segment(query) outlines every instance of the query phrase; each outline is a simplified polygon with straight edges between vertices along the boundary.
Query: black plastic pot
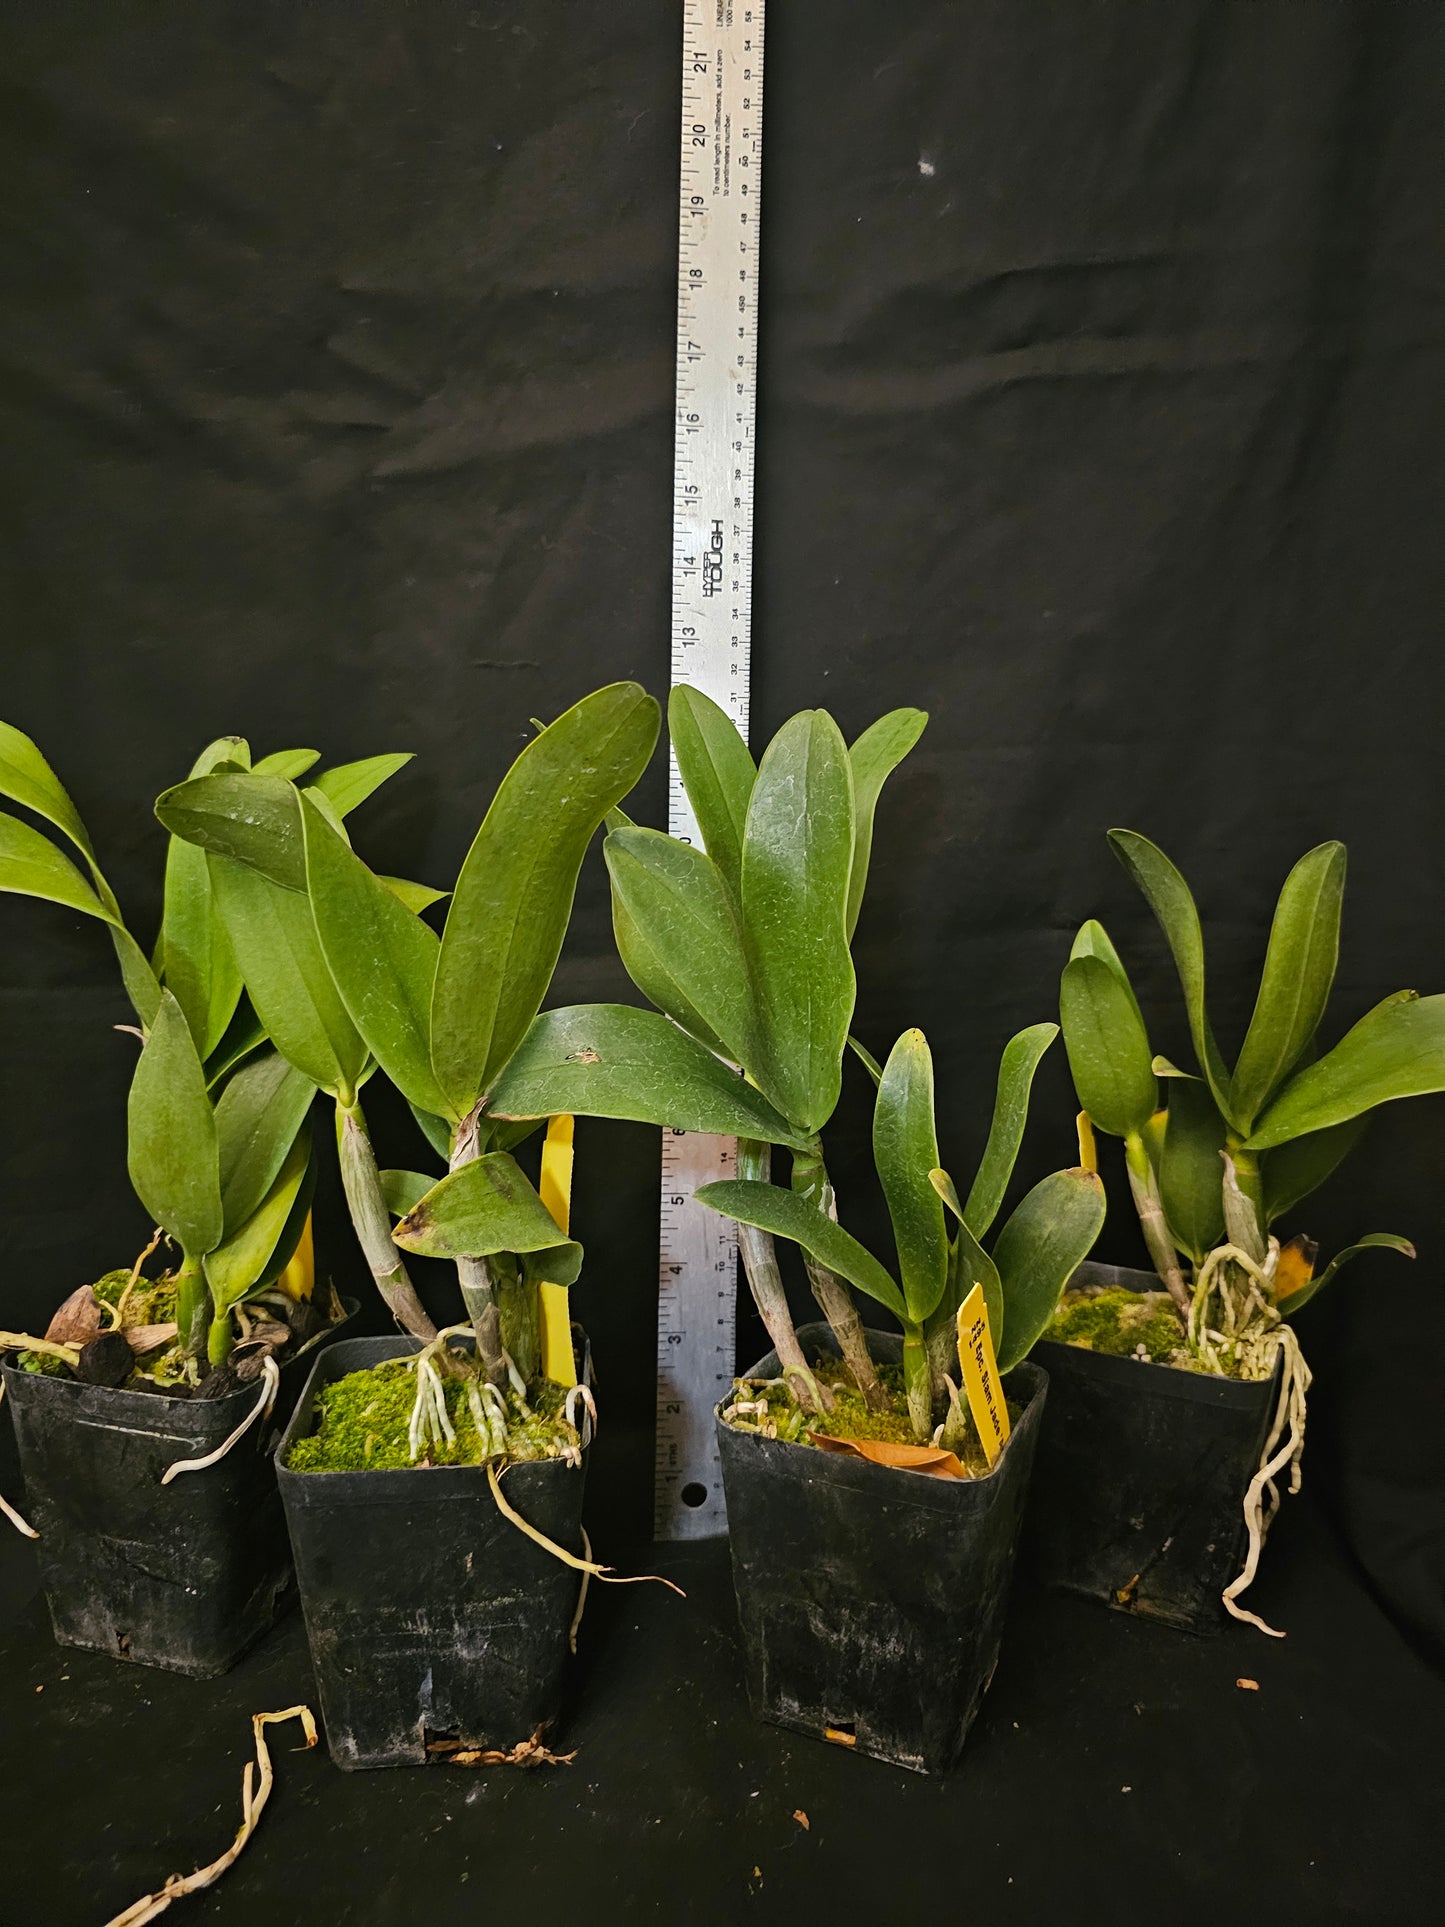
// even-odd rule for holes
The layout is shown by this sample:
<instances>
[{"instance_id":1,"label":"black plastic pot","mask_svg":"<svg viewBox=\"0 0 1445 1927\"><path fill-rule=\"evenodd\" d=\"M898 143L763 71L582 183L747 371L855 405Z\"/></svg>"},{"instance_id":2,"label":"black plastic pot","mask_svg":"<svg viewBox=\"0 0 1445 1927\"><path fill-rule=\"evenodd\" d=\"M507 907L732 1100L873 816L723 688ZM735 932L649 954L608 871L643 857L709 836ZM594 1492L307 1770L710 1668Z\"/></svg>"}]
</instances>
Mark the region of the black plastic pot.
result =
<instances>
[{"instance_id":1,"label":"black plastic pot","mask_svg":"<svg viewBox=\"0 0 1445 1927\"><path fill-rule=\"evenodd\" d=\"M1008 1396L1025 1405L998 1464L987 1477L967 1481L932 1478L741 1431L717 1421L749 1695L755 1715L916 1771L942 1774L955 1762L994 1671L1047 1382L1044 1372L1025 1362L1004 1380ZM828 1326L814 1323L798 1332L807 1356L837 1352ZM897 1363L902 1354L899 1336L869 1332L874 1358ZM747 1376L776 1376L778 1359L770 1353Z\"/></svg>"},{"instance_id":2,"label":"black plastic pot","mask_svg":"<svg viewBox=\"0 0 1445 1927\"><path fill-rule=\"evenodd\" d=\"M220 1446L256 1403L261 1389L255 1383L217 1400L178 1399L25 1372L9 1361L2 1367L26 1488L27 1518L39 1534L36 1551L57 1642L197 1678L224 1674L290 1605L291 1558L270 1454L317 1354L355 1315L357 1306L348 1299L346 1320L315 1337L281 1368L277 1405L214 1466L161 1484L162 1474L177 1460L203 1457Z\"/></svg>"},{"instance_id":3,"label":"black plastic pot","mask_svg":"<svg viewBox=\"0 0 1445 1927\"><path fill-rule=\"evenodd\" d=\"M1217 1633L1226 1621L1220 1594L1240 1570L1245 1546L1244 1495L1258 1465L1277 1395L1278 1379L1245 1383L1043 1340L1033 1353L1050 1374L1049 1414L1041 1440L1030 1513L1028 1557L1039 1578L1050 1587L1081 1593L1113 1607L1199 1633ZM1086 1263L1071 1283L1158 1290L1155 1274Z\"/></svg>"},{"instance_id":4,"label":"black plastic pot","mask_svg":"<svg viewBox=\"0 0 1445 1927\"><path fill-rule=\"evenodd\" d=\"M418 1349L411 1340L400 1338L343 1340L318 1360L276 1454L311 1654L331 1756L342 1769L428 1763L449 1746L508 1749L556 1720L580 1576L516 1529L499 1511L482 1466L347 1472L295 1472L284 1463L292 1443L312 1431L316 1396L331 1381ZM585 1456L582 1470L557 1461L516 1464L503 1475L508 1504L556 1544L580 1555Z\"/></svg>"}]
</instances>

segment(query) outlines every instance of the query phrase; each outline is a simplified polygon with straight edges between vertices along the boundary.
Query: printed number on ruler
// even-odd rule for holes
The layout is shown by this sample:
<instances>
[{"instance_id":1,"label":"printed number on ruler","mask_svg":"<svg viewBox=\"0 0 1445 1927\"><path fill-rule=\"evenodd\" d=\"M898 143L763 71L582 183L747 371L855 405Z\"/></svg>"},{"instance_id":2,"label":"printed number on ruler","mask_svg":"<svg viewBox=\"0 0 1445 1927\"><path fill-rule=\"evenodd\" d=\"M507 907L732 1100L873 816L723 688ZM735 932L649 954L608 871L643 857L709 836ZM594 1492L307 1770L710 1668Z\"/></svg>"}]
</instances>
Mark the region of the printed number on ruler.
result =
<instances>
[{"instance_id":1,"label":"printed number on ruler","mask_svg":"<svg viewBox=\"0 0 1445 1927\"><path fill-rule=\"evenodd\" d=\"M682 89L672 591L672 681L697 687L722 706L746 735L749 711L764 6L725 0L685 0ZM733 1226L693 1202L698 1185L736 1173L733 1141L694 1133L663 1133L655 1526L658 1538L702 1537L724 1532L726 1523L712 1411L735 1372L736 1234ZM669 829L677 837L696 842L699 834L674 762L670 772Z\"/></svg>"}]
</instances>

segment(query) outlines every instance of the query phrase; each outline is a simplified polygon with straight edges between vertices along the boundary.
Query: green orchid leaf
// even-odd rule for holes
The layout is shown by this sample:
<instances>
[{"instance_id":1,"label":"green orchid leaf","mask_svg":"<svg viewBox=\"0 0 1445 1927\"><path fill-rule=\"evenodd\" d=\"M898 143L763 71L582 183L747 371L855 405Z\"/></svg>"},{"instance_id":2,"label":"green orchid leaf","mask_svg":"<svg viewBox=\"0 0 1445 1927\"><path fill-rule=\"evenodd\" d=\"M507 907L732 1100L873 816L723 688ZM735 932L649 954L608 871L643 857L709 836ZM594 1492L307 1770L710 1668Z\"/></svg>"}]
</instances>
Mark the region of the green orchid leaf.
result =
<instances>
[{"instance_id":1,"label":"green orchid leaf","mask_svg":"<svg viewBox=\"0 0 1445 1927\"><path fill-rule=\"evenodd\" d=\"M95 859L88 833L70 797L33 740L11 724L0 722L0 794L36 813L57 828L79 849L93 868Z\"/></svg>"},{"instance_id":2,"label":"green orchid leaf","mask_svg":"<svg viewBox=\"0 0 1445 1927\"><path fill-rule=\"evenodd\" d=\"M444 1118L428 1112L415 1105L408 1106L423 1135L436 1153L445 1161L450 1158L452 1131L450 1123Z\"/></svg>"},{"instance_id":3,"label":"green orchid leaf","mask_svg":"<svg viewBox=\"0 0 1445 1927\"><path fill-rule=\"evenodd\" d=\"M1078 1100L1097 1128L1118 1137L1139 1133L1157 1108L1158 1092L1148 1040L1132 993L1101 957L1090 954L1071 957L1061 977L1060 1009L1066 1049Z\"/></svg>"},{"instance_id":4,"label":"green orchid leaf","mask_svg":"<svg viewBox=\"0 0 1445 1927\"><path fill-rule=\"evenodd\" d=\"M1011 1179L1027 1120L1031 1087L1039 1063L1059 1033L1059 1026L1044 1022L1021 1031L1008 1042L1001 1057L992 1119L984 1153L962 1214L974 1239L982 1239L994 1222Z\"/></svg>"},{"instance_id":5,"label":"green orchid leaf","mask_svg":"<svg viewBox=\"0 0 1445 1927\"><path fill-rule=\"evenodd\" d=\"M1324 1130L1298 1137L1260 1155L1260 1167L1266 1223L1273 1224L1317 1189L1352 1150L1369 1125L1371 1113L1364 1113Z\"/></svg>"},{"instance_id":6,"label":"green orchid leaf","mask_svg":"<svg viewBox=\"0 0 1445 1927\"><path fill-rule=\"evenodd\" d=\"M437 1258L485 1257L498 1253L557 1252L557 1263L571 1276L548 1275L556 1283L572 1283L580 1267L581 1247L560 1238L557 1224L519 1164L507 1153L489 1153L475 1159L433 1184L393 1230L394 1241L406 1250Z\"/></svg>"},{"instance_id":7,"label":"green orchid leaf","mask_svg":"<svg viewBox=\"0 0 1445 1927\"><path fill-rule=\"evenodd\" d=\"M754 1087L662 1015L628 1006L601 1004L565 1007L540 1014L489 1094L487 1112L497 1118L541 1118L569 1112L756 1139L808 1150L809 1137L795 1129Z\"/></svg>"},{"instance_id":8,"label":"green orchid leaf","mask_svg":"<svg viewBox=\"0 0 1445 1927\"><path fill-rule=\"evenodd\" d=\"M382 874L378 880L414 915L418 915L431 906L448 898L450 893L420 883Z\"/></svg>"},{"instance_id":9,"label":"green orchid leaf","mask_svg":"<svg viewBox=\"0 0 1445 1927\"><path fill-rule=\"evenodd\" d=\"M701 1019L704 1043L719 1040L724 1056L751 1068L755 1056L753 1003L736 903L716 862L698 849L651 829L633 828L608 835L603 852L634 960L655 960L659 970L650 985L638 984L668 1015L691 1031L688 1016ZM670 989L676 992L677 1009L666 998Z\"/></svg>"},{"instance_id":10,"label":"green orchid leaf","mask_svg":"<svg viewBox=\"0 0 1445 1927\"><path fill-rule=\"evenodd\" d=\"M878 1061L857 1038L850 1033L846 1043L866 1069L876 1089L881 1082L883 1071Z\"/></svg>"},{"instance_id":11,"label":"green orchid leaf","mask_svg":"<svg viewBox=\"0 0 1445 1927\"><path fill-rule=\"evenodd\" d=\"M1291 1318L1321 1290L1332 1281L1342 1268L1360 1254L1371 1249L1390 1249L1413 1260L1418 1255L1412 1242L1395 1234L1368 1234L1336 1255L1318 1277L1312 1279L1298 1290L1279 1301L1279 1309L1284 1317Z\"/></svg>"},{"instance_id":12,"label":"green orchid leaf","mask_svg":"<svg viewBox=\"0 0 1445 1927\"><path fill-rule=\"evenodd\" d=\"M1332 1050L1294 1075L1265 1111L1245 1144L1247 1149L1265 1150L1353 1118L1387 1101L1445 1090L1445 995L1421 996L1401 991L1365 1015Z\"/></svg>"},{"instance_id":13,"label":"green orchid leaf","mask_svg":"<svg viewBox=\"0 0 1445 1927\"><path fill-rule=\"evenodd\" d=\"M1308 852L1291 870L1278 899L1256 1004L1232 1080L1231 1093L1236 1127L1246 1135L1265 1104L1299 1061L1324 1016L1336 970L1347 854L1343 843L1327 842Z\"/></svg>"},{"instance_id":14,"label":"green orchid leaf","mask_svg":"<svg viewBox=\"0 0 1445 1927\"><path fill-rule=\"evenodd\" d=\"M995 1263L969 1228L951 1176L941 1169L935 1169L928 1174L931 1185L956 1219L959 1227L953 1254L953 1293L949 1311L952 1316L976 1283L982 1287L996 1352L1003 1335L1005 1310L1002 1283Z\"/></svg>"},{"instance_id":15,"label":"green orchid leaf","mask_svg":"<svg viewBox=\"0 0 1445 1927\"><path fill-rule=\"evenodd\" d=\"M243 998L225 1033L204 1064L207 1087L214 1098L229 1075L254 1056L268 1043L267 1033L248 1000Z\"/></svg>"},{"instance_id":16,"label":"green orchid leaf","mask_svg":"<svg viewBox=\"0 0 1445 1927\"><path fill-rule=\"evenodd\" d=\"M235 1072L215 1103L214 1112L223 1212L223 1237L230 1239L258 1207L269 1191L306 1122L316 1086L273 1049L259 1056Z\"/></svg>"},{"instance_id":17,"label":"green orchid leaf","mask_svg":"<svg viewBox=\"0 0 1445 1927\"><path fill-rule=\"evenodd\" d=\"M112 924L120 922L117 913L109 909L73 863L44 834L18 818L0 812L0 891L44 899Z\"/></svg>"},{"instance_id":18,"label":"green orchid leaf","mask_svg":"<svg viewBox=\"0 0 1445 1927\"><path fill-rule=\"evenodd\" d=\"M614 939L622 962L631 980L649 1001L710 1050L725 1058L732 1055L729 1046L711 1030L699 1011L695 1009L666 969L657 950L631 915L614 886L611 895Z\"/></svg>"},{"instance_id":19,"label":"green orchid leaf","mask_svg":"<svg viewBox=\"0 0 1445 1927\"><path fill-rule=\"evenodd\" d=\"M1128 974L1113 943L1103 925L1097 919L1088 919L1080 928L1071 947L1070 957L1093 956L1106 964L1127 992L1141 1027L1145 1024Z\"/></svg>"},{"instance_id":20,"label":"green orchid leaf","mask_svg":"<svg viewBox=\"0 0 1445 1927\"><path fill-rule=\"evenodd\" d=\"M901 1034L888 1058L877 1093L873 1122L874 1160L891 1219L904 1301L910 1322L921 1325L935 1309L944 1293L950 1248L940 1199L929 1178L939 1164L934 1113L934 1078L931 1054L922 1030L912 1029Z\"/></svg>"},{"instance_id":21,"label":"green orchid leaf","mask_svg":"<svg viewBox=\"0 0 1445 1927\"><path fill-rule=\"evenodd\" d=\"M224 1226L216 1126L202 1066L186 1020L173 994L162 990L155 1019L133 1075L128 1104L128 1168L136 1193L156 1223L164 1227L187 1254L198 1259L219 1244Z\"/></svg>"},{"instance_id":22,"label":"green orchid leaf","mask_svg":"<svg viewBox=\"0 0 1445 1927\"><path fill-rule=\"evenodd\" d=\"M401 1169L386 1169L379 1173L382 1193L388 1209L395 1218L405 1217L428 1195L439 1181L433 1176Z\"/></svg>"},{"instance_id":23,"label":"green orchid leaf","mask_svg":"<svg viewBox=\"0 0 1445 1927\"><path fill-rule=\"evenodd\" d=\"M857 924L867 883L877 802L886 779L913 749L928 722L927 712L911 708L901 708L887 713L861 734L849 751L854 781L855 822L846 917L846 935L851 940Z\"/></svg>"},{"instance_id":24,"label":"green orchid leaf","mask_svg":"<svg viewBox=\"0 0 1445 1927\"><path fill-rule=\"evenodd\" d=\"M692 685L674 686L668 704L668 724L673 753L706 850L735 899L740 892L742 848L748 807L756 776L756 766L744 740L726 711Z\"/></svg>"},{"instance_id":25,"label":"green orchid leaf","mask_svg":"<svg viewBox=\"0 0 1445 1927\"><path fill-rule=\"evenodd\" d=\"M1179 974L1196 1055L1220 1110L1232 1124L1238 1124L1230 1109L1229 1076L1213 1036L1205 1006L1205 970L1202 932L1197 909L1182 875L1158 847L1138 833L1117 829L1109 831L1109 844L1150 905L1165 934Z\"/></svg>"},{"instance_id":26,"label":"green orchid leaf","mask_svg":"<svg viewBox=\"0 0 1445 1927\"><path fill-rule=\"evenodd\" d=\"M452 1114L465 1117L519 1045L547 992L563 941L583 856L607 811L633 788L651 757L660 725L659 706L638 684L622 682L598 690L577 703L524 748L502 781L461 869L447 919L430 1011L431 1062Z\"/></svg>"},{"instance_id":27,"label":"green orchid leaf","mask_svg":"<svg viewBox=\"0 0 1445 1927\"><path fill-rule=\"evenodd\" d=\"M1050 1174L1029 1192L1003 1227L992 1253L1002 1282L1004 1306L1003 1341L995 1347L999 1369L1006 1373L1022 1360L1048 1326L1067 1282L1093 1246L1105 1220L1104 1186L1097 1174L1076 1168Z\"/></svg>"},{"instance_id":28,"label":"green orchid leaf","mask_svg":"<svg viewBox=\"0 0 1445 1927\"><path fill-rule=\"evenodd\" d=\"M429 1043L429 1016L441 945L435 933L405 907L332 830L310 798L302 794L305 850L311 905L323 956L351 1019L371 1054L408 1101L428 1112L458 1120L464 1113L453 1110L433 1073Z\"/></svg>"},{"instance_id":29,"label":"green orchid leaf","mask_svg":"<svg viewBox=\"0 0 1445 1927\"><path fill-rule=\"evenodd\" d=\"M120 968L124 988L143 1026L148 1029L155 1019L159 1006L161 987L154 970L131 933L119 922L111 922L110 935Z\"/></svg>"},{"instance_id":30,"label":"green orchid leaf","mask_svg":"<svg viewBox=\"0 0 1445 1927\"><path fill-rule=\"evenodd\" d=\"M527 1253L520 1254L522 1275L527 1284L536 1285L546 1282L565 1288L575 1284L581 1272L584 1256L583 1247L574 1240L563 1240L554 1246Z\"/></svg>"},{"instance_id":31,"label":"green orchid leaf","mask_svg":"<svg viewBox=\"0 0 1445 1927\"><path fill-rule=\"evenodd\" d=\"M352 1020L323 955L309 897L281 887L244 864L213 855L208 859L215 898L251 1001L259 1019L279 1051L295 1067L332 1096L354 1096L369 1060L368 1048Z\"/></svg>"},{"instance_id":32,"label":"green orchid leaf","mask_svg":"<svg viewBox=\"0 0 1445 1927\"><path fill-rule=\"evenodd\" d=\"M314 1192L314 1169L310 1132L304 1129L292 1138L281 1165L264 1195L205 1259L205 1275L218 1315L279 1274L294 1251L304 1219L304 1208L297 1223L297 1207L305 1191ZM290 1251L277 1252L288 1232L294 1232Z\"/></svg>"},{"instance_id":33,"label":"green orchid leaf","mask_svg":"<svg viewBox=\"0 0 1445 1927\"><path fill-rule=\"evenodd\" d=\"M499 1151L512 1151L540 1130L549 1122L548 1118L511 1119L489 1118L483 1117L482 1122L487 1134L487 1149Z\"/></svg>"},{"instance_id":34,"label":"green orchid leaf","mask_svg":"<svg viewBox=\"0 0 1445 1927\"><path fill-rule=\"evenodd\" d=\"M388 753L333 767L317 775L307 789L320 794L340 818L345 818L383 784L413 759L414 752Z\"/></svg>"},{"instance_id":35,"label":"green orchid leaf","mask_svg":"<svg viewBox=\"0 0 1445 1927\"><path fill-rule=\"evenodd\" d=\"M1157 1164L1160 1194L1166 1221L1177 1245L1198 1265L1224 1239L1223 1169L1222 1154L1228 1129L1204 1083L1190 1079L1171 1086L1162 1151Z\"/></svg>"},{"instance_id":36,"label":"green orchid leaf","mask_svg":"<svg viewBox=\"0 0 1445 1927\"><path fill-rule=\"evenodd\" d=\"M241 992L241 979L223 923L214 902L205 851L173 835L168 840L162 924L157 947L161 978L180 1003L203 1060L211 1054L234 1014ZM239 740L233 736L214 740L200 754L189 773L191 780L209 775L220 765L231 763Z\"/></svg>"},{"instance_id":37,"label":"green orchid leaf","mask_svg":"<svg viewBox=\"0 0 1445 1927\"><path fill-rule=\"evenodd\" d=\"M305 854L298 790L283 777L242 772L218 772L189 780L163 793L154 806L158 819L175 836L206 851L247 865L283 888L303 894L306 888Z\"/></svg>"},{"instance_id":38,"label":"green orchid leaf","mask_svg":"<svg viewBox=\"0 0 1445 1927\"><path fill-rule=\"evenodd\" d=\"M821 710L801 712L785 723L764 754L749 805L742 858L742 908L758 1018L758 1062L749 1068L779 1108L804 1132L816 1132L833 1112L841 1087L841 1062L855 1002L855 979L848 943L846 916L854 837L853 776L846 748L833 718Z\"/></svg>"},{"instance_id":39,"label":"green orchid leaf","mask_svg":"<svg viewBox=\"0 0 1445 1927\"><path fill-rule=\"evenodd\" d=\"M320 760L320 751L302 748L273 752L251 765L253 774L278 776L293 781L311 769Z\"/></svg>"},{"instance_id":40,"label":"green orchid leaf","mask_svg":"<svg viewBox=\"0 0 1445 1927\"><path fill-rule=\"evenodd\" d=\"M901 1290L884 1267L850 1234L798 1194L755 1180L726 1180L702 1185L695 1194L697 1199L723 1215L793 1241L834 1274L886 1307L903 1324L910 1318Z\"/></svg>"},{"instance_id":41,"label":"green orchid leaf","mask_svg":"<svg viewBox=\"0 0 1445 1927\"><path fill-rule=\"evenodd\" d=\"M1157 1053L1153 1058L1151 1068L1158 1077L1202 1083L1203 1080L1177 1066L1169 1058Z\"/></svg>"}]
</instances>

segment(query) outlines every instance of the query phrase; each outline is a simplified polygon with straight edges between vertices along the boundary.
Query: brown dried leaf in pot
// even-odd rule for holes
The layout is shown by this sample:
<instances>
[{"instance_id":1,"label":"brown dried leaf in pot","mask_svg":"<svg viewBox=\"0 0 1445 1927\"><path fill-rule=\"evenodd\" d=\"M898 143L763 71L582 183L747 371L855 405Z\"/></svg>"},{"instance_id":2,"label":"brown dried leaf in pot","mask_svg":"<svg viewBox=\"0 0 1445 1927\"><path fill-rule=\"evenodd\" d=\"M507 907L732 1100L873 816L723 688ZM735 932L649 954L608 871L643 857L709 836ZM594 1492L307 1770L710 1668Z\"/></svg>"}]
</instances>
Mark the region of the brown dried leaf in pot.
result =
<instances>
[{"instance_id":1,"label":"brown dried leaf in pot","mask_svg":"<svg viewBox=\"0 0 1445 1927\"><path fill-rule=\"evenodd\" d=\"M44 1335L49 1342L84 1346L102 1330L102 1314L100 1304L91 1286L87 1284L70 1294L56 1310Z\"/></svg>"},{"instance_id":2,"label":"brown dried leaf in pot","mask_svg":"<svg viewBox=\"0 0 1445 1927\"><path fill-rule=\"evenodd\" d=\"M125 1327L122 1333L134 1354L142 1355L155 1350L175 1339L178 1333L178 1325L174 1322L159 1324Z\"/></svg>"}]
</instances>

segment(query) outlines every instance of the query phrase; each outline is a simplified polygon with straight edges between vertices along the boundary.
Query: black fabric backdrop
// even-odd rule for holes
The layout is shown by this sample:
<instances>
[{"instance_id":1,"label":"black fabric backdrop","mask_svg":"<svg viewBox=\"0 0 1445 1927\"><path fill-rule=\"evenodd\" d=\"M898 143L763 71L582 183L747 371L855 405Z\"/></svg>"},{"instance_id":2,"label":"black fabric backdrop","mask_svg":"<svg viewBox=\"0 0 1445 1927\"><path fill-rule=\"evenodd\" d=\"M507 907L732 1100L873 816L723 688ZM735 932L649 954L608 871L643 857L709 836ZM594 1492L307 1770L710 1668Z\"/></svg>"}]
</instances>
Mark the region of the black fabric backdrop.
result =
<instances>
[{"instance_id":1,"label":"black fabric backdrop","mask_svg":"<svg viewBox=\"0 0 1445 1927\"><path fill-rule=\"evenodd\" d=\"M1302 0L1046 5L1034 0L792 0L769 19L754 742L801 705L826 704L850 734L898 702L927 706L931 728L886 795L859 942L860 1032L877 1050L918 1022L938 1057L945 1161L966 1170L983 1136L997 1051L1013 1029L1050 1014L1073 928L1098 913L1126 953L1163 1050L1185 1050L1163 943L1102 840L1116 822L1154 835L1192 879L1207 919L1213 1014L1228 1048L1247 1018L1275 891L1293 858L1326 835L1352 848L1335 1028L1397 986L1445 987L1439 664L1445 13L1438 6ZM217 732L348 757L401 746L418 757L356 823L375 863L446 885L527 722L610 678L666 686L678 7L653 1L127 7L12 4L3 20L0 299L3 713L39 739L74 794L135 929L154 928L164 847L149 802ZM1314 1370L1307 1469L1396 1621L1436 1656L1445 1650L1445 1460L1437 1385L1445 1312L1445 1098L1396 1107L1302 1222L1330 1248L1375 1227L1413 1235L1420 1262L1369 1257L1300 1324ZM104 932L49 905L0 901L0 1132L6 1325L32 1324L75 1284L134 1255L147 1229L124 1178L125 1013ZM578 1305L596 1338L612 1429L596 1470L601 1530L641 1535L649 1517L657 1134L584 1123L575 1224L591 1254ZM594 855L553 997L626 996ZM834 1131L845 1217L881 1237L859 1078ZM1073 1105L1060 1049L1043 1073L1025 1161L1034 1173L1071 1158ZM1118 1168L1100 1256L1134 1262L1141 1252ZM333 1195L325 1200L337 1275L355 1276ZM637 814L662 820L661 759L636 797ZM384 1149L413 1161L415 1137L391 1114Z\"/></svg>"}]
</instances>

